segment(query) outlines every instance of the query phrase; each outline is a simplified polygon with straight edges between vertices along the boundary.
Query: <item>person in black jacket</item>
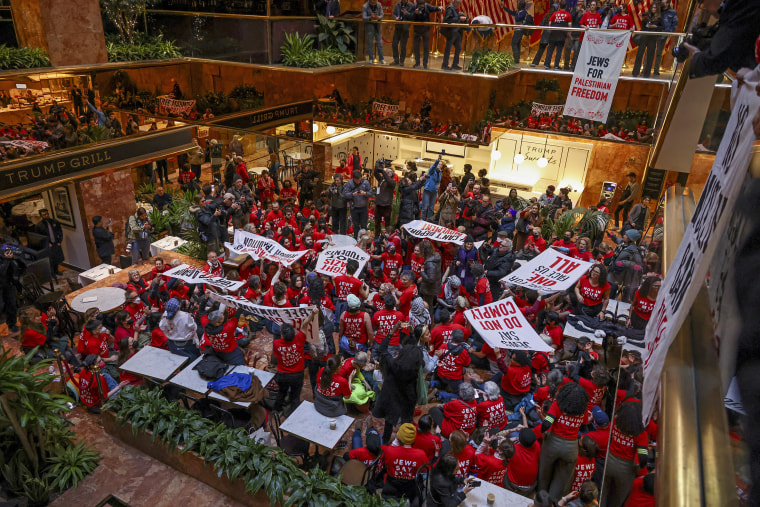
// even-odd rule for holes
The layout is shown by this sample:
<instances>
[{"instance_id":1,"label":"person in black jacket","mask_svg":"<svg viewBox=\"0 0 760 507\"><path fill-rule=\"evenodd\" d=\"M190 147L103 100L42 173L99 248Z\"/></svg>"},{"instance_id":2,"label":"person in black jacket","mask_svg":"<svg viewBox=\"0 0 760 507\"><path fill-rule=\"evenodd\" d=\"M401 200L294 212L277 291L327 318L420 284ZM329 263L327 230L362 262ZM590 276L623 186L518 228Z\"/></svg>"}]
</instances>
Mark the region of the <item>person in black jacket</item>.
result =
<instances>
[{"instance_id":1,"label":"person in black jacket","mask_svg":"<svg viewBox=\"0 0 760 507\"><path fill-rule=\"evenodd\" d=\"M419 26L414 26L413 33L413 51L415 62L413 68L419 68L420 64L420 42L422 42L422 64L424 69L427 69L429 51L430 35L430 26L423 25ZM426 3L425 0L417 0L416 5L411 15L411 20L419 22L430 22L430 14L434 12L441 12L443 8Z\"/></svg>"},{"instance_id":2,"label":"person in black jacket","mask_svg":"<svg viewBox=\"0 0 760 507\"><path fill-rule=\"evenodd\" d=\"M492 252L484 264L485 273L490 285L494 301L498 300L502 294L503 289L498 281L511 272L515 259L515 254L512 250L512 241L505 237L500 239L499 246L492 248Z\"/></svg>"},{"instance_id":3,"label":"person in black jacket","mask_svg":"<svg viewBox=\"0 0 760 507\"><path fill-rule=\"evenodd\" d=\"M539 42L539 47L533 60L530 64L530 67L537 67L549 43L552 31L547 30L543 30ZM558 10L559 6L556 4L552 4L549 11L543 17L538 26L549 26L550 18L552 14Z\"/></svg>"},{"instance_id":4,"label":"person in black jacket","mask_svg":"<svg viewBox=\"0 0 760 507\"><path fill-rule=\"evenodd\" d=\"M63 238L62 226L58 220L51 218L48 209L41 209L39 213L41 220L35 227L35 231L39 234L44 235L50 238L50 262L53 278L57 280L58 270L58 265L64 261L64 254L61 245Z\"/></svg>"},{"instance_id":5,"label":"person in black jacket","mask_svg":"<svg viewBox=\"0 0 760 507\"><path fill-rule=\"evenodd\" d=\"M392 169L386 168L384 158L376 162L375 167L374 176L377 181L378 192L375 199L375 216L376 230L378 230L383 218L385 219L385 225L389 226L391 222L391 214L395 193L396 183L393 177L394 173Z\"/></svg>"},{"instance_id":6,"label":"person in black jacket","mask_svg":"<svg viewBox=\"0 0 760 507\"><path fill-rule=\"evenodd\" d=\"M461 50L462 34L462 29L457 27L443 27L442 32L446 39L446 42L441 70L462 70L458 64ZM462 0L452 0L446 7L443 22L450 24L459 24L467 22L467 18L464 12L460 11ZM452 46L454 47L453 65L449 67L449 57Z\"/></svg>"},{"instance_id":7,"label":"person in black jacket","mask_svg":"<svg viewBox=\"0 0 760 507\"><path fill-rule=\"evenodd\" d=\"M0 285L0 314L4 313L6 323L11 333L19 333L19 328L16 323L18 310L17 301L18 300L16 291L21 289L20 278L27 267L23 261L15 257L16 252L21 252L13 245L4 244L0 256L0 280L4 280Z\"/></svg>"},{"instance_id":8,"label":"person in black jacket","mask_svg":"<svg viewBox=\"0 0 760 507\"><path fill-rule=\"evenodd\" d=\"M96 251L103 264L111 264L111 259L115 252L113 240L114 235L110 228L111 226L111 221L107 224L105 228L102 225L102 216L94 216L92 219L94 226L92 230L92 233L96 248Z\"/></svg>"},{"instance_id":9,"label":"person in black jacket","mask_svg":"<svg viewBox=\"0 0 760 507\"><path fill-rule=\"evenodd\" d=\"M412 221L418 215L419 209L419 203L418 190L422 187L427 176L423 175L419 180L413 183L410 176L414 177L417 175L408 173L402 180L399 185L399 189L401 196L399 211L397 229L403 225Z\"/></svg>"},{"instance_id":10,"label":"person in black jacket","mask_svg":"<svg viewBox=\"0 0 760 507\"><path fill-rule=\"evenodd\" d=\"M430 488L427 495L426 504L429 507L455 507L460 505L465 500L466 496L473 488L469 483L474 479L471 477L466 478L462 488L455 474L458 466L458 458L452 454L448 454L440 458L438 462L431 472L430 483Z\"/></svg>"}]
</instances>

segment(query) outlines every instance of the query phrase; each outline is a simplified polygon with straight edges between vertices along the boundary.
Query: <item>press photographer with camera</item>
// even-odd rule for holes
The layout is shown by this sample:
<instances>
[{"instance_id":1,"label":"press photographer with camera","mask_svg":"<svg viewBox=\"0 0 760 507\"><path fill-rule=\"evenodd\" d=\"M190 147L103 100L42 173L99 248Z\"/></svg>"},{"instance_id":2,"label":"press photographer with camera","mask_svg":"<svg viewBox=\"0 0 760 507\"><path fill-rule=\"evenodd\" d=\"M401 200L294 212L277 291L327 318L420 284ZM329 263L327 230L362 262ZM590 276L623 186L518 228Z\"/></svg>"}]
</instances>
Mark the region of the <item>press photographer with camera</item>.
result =
<instances>
[{"instance_id":1,"label":"press photographer with camera","mask_svg":"<svg viewBox=\"0 0 760 507\"><path fill-rule=\"evenodd\" d=\"M751 68L755 67L754 54L754 43L760 33L760 0L725 0L721 6L720 0L703 0L702 5L703 10L720 16L714 33L706 27L695 29L682 45L672 51L679 61L685 60L687 56L691 58L689 73L691 78L720 74L729 69L736 71L743 67Z\"/></svg>"}]
</instances>

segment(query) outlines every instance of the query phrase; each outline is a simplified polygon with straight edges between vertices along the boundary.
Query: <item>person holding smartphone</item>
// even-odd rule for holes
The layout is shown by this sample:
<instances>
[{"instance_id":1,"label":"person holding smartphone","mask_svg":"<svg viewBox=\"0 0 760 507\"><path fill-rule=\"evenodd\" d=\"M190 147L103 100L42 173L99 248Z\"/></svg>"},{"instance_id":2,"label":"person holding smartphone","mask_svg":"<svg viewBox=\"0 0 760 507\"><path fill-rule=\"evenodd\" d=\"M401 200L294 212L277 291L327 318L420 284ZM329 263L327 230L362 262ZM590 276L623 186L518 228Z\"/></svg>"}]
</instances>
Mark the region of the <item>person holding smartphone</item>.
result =
<instances>
[{"instance_id":1,"label":"person holding smartphone","mask_svg":"<svg viewBox=\"0 0 760 507\"><path fill-rule=\"evenodd\" d=\"M101 259L102 263L110 265L112 257L115 253L115 248L113 240L114 234L111 230L111 225L112 221L110 218L104 228L103 223L102 216L94 216L92 219L94 224L92 231L93 239L95 243L97 255Z\"/></svg>"}]
</instances>

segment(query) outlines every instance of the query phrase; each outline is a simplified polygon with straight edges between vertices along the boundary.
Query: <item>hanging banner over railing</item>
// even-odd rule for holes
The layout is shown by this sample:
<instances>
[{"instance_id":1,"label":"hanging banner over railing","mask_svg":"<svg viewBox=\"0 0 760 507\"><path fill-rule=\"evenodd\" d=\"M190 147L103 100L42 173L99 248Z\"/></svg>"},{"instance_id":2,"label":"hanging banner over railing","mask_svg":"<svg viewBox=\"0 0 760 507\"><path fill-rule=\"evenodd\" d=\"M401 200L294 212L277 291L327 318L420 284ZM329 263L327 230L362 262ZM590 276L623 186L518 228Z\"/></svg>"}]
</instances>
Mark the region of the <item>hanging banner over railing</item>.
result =
<instances>
[{"instance_id":1,"label":"hanging banner over railing","mask_svg":"<svg viewBox=\"0 0 760 507\"><path fill-rule=\"evenodd\" d=\"M602 122L606 122L622 67L631 33L630 31L593 29L585 32L584 40L581 45L577 66L573 75L564 110L564 115Z\"/></svg>"},{"instance_id":2,"label":"hanging banner over railing","mask_svg":"<svg viewBox=\"0 0 760 507\"><path fill-rule=\"evenodd\" d=\"M170 113L175 114L189 113L196 104L196 100L176 100L167 95L158 97L160 106L160 108L170 112Z\"/></svg>"},{"instance_id":3,"label":"hanging banner over railing","mask_svg":"<svg viewBox=\"0 0 760 507\"><path fill-rule=\"evenodd\" d=\"M374 101L372 106L373 112L383 117L397 115L399 111L399 105L395 104L388 104Z\"/></svg>"},{"instance_id":4,"label":"hanging banner over railing","mask_svg":"<svg viewBox=\"0 0 760 507\"><path fill-rule=\"evenodd\" d=\"M536 116L542 114L557 114L562 115L565 107L564 105L548 105L535 102L531 102L531 115Z\"/></svg>"},{"instance_id":5,"label":"hanging banner over railing","mask_svg":"<svg viewBox=\"0 0 760 507\"><path fill-rule=\"evenodd\" d=\"M466 310L464 313L467 320L479 334L491 347L495 348L549 352L554 351L536 332L522 313L512 297L508 297L481 307Z\"/></svg>"},{"instance_id":6,"label":"hanging banner over railing","mask_svg":"<svg viewBox=\"0 0 760 507\"><path fill-rule=\"evenodd\" d=\"M646 330L646 353L644 357L644 380L642 394L644 420L648 421L656 405L657 389L667 353L678 331L681 327L702 286L723 232L729 227L729 222L746 176L751 158L753 145L756 139L752 123L760 121L760 100L755 89L760 81L760 65L755 70L745 75L744 82L734 81L732 92L732 112L702 194L660 290Z\"/></svg>"}]
</instances>

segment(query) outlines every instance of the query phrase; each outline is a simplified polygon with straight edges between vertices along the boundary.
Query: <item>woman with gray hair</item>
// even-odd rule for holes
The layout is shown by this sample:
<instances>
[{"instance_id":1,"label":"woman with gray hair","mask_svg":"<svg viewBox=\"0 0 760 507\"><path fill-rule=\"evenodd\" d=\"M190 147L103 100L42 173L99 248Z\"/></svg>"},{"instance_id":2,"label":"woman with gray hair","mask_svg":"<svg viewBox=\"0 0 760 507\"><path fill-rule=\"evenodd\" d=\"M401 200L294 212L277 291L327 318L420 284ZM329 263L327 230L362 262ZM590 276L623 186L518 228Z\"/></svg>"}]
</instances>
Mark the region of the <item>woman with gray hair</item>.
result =
<instances>
[{"instance_id":1,"label":"woman with gray hair","mask_svg":"<svg viewBox=\"0 0 760 507\"><path fill-rule=\"evenodd\" d=\"M235 333L237 326L237 319L226 319L225 305L221 305L219 309L213 311L206 315L201 315L201 323L204 329L204 333L201 343L201 350L212 348L215 355L227 364L234 365L245 365L245 359L242 349L238 345Z\"/></svg>"},{"instance_id":2,"label":"woman with gray hair","mask_svg":"<svg viewBox=\"0 0 760 507\"><path fill-rule=\"evenodd\" d=\"M477 422L478 426L486 428L503 428L507 421L507 416L502 396L499 387L495 382L487 381L483 386L483 390L486 399L477 405Z\"/></svg>"},{"instance_id":3,"label":"woman with gray hair","mask_svg":"<svg viewBox=\"0 0 760 507\"><path fill-rule=\"evenodd\" d=\"M448 438L453 431L460 430L469 435L473 432L476 426L477 418L475 395L474 387L469 383L461 383L458 390L459 399L455 399L444 404L429 408L429 413L436 425L440 427L442 436Z\"/></svg>"}]
</instances>

